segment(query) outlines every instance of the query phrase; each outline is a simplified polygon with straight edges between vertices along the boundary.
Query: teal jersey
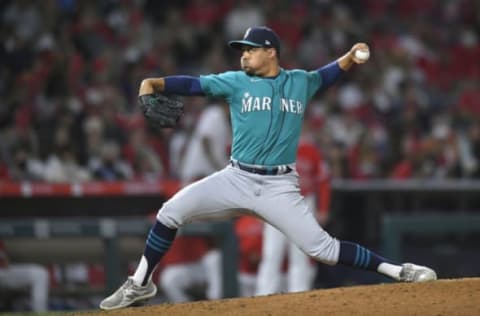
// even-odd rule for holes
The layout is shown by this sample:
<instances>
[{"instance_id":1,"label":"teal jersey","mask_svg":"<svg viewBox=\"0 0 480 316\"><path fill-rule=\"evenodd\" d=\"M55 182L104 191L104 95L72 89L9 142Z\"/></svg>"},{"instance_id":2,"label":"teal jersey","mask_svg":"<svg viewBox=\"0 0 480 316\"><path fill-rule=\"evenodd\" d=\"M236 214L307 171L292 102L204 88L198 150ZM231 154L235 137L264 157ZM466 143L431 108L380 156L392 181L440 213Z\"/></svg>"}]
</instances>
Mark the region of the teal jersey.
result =
<instances>
[{"instance_id":1,"label":"teal jersey","mask_svg":"<svg viewBox=\"0 0 480 316\"><path fill-rule=\"evenodd\" d=\"M290 164L296 162L296 153L306 107L308 103L322 84L321 76L318 71L290 70L282 69L278 76L270 78L251 76L242 71L233 71L217 74L206 75L200 77L201 88L206 95L214 97L223 97L229 102L233 136L231 157L243 163L258 165L271 166Z\"/></svg>"}]
</instances>

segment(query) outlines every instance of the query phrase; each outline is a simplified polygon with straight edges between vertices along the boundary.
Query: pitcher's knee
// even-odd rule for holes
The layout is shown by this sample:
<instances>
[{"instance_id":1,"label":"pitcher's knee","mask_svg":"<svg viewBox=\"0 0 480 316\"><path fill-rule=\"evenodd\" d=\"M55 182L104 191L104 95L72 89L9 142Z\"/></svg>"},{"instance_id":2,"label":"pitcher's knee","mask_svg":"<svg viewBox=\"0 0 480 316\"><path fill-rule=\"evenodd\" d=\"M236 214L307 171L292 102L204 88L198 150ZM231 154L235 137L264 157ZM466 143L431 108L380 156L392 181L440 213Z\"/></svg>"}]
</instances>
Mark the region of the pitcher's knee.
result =
<instances>
[{"instance_id":1,"label":"pitcher's knee","mask_svg":"<svg viewBox=\"0 0 480 316\"><path fill-rule=\"evenodd\" d=\"M338 240L334 238L330 237L329 238L316 245L307 251L307 254L314 259L328 265L335 265L338 261L340 245Z\"/></svg>"},{"instance_id":2,"label":"pitcher's knee","mask_svg":"<svg viewBox=\"0 0 480 316\"><path fill-rule=\"evenodd\" d=\"M183 223L178 215L177 217L173 209L166 204L164 204L160 210L158 212L156 218L159 222L172 229L178 229L181 225L182 227Z\"/></svg>"}]
</instances>

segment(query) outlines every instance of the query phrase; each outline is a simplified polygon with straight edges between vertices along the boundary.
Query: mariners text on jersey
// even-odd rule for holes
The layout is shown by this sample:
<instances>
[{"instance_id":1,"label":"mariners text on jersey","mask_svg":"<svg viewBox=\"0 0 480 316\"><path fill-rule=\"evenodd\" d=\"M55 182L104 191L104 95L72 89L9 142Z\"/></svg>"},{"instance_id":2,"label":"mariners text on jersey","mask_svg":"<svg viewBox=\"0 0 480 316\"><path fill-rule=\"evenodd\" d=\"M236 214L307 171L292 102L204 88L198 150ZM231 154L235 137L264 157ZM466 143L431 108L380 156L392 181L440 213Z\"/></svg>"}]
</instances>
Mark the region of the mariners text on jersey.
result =
<instances>
[{"instance_id":1,"label":"mariners text on jersey","mask_svg":"<svg viewBox=\"0 0 480 316\"><path fill-rule=\"evenodd\" d=\"M241 113L257 111L271 111L272 102L272 98L267 96L260 97L251 95L247 91L242 99L242 104ZM280 111L293 113L298 114L303 114L304 107L301 101L290 99L280 98L280 104L278 104Z\"/></svg>"}]
</instances>

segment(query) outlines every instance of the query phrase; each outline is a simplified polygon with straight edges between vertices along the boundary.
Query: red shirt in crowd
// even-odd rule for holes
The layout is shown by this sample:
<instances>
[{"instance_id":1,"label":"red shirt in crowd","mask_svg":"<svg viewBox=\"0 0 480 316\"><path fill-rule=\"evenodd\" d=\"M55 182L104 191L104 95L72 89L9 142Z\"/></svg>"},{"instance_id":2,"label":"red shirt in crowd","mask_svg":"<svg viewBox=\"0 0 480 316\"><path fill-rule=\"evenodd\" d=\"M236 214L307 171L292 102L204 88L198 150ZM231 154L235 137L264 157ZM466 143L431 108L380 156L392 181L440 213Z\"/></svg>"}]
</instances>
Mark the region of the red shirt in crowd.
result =
<instances>
[{"instance_id":1,"label":"red shirt in crowd","mask_svg":"<svg viewBox=\"0 0 480 316\"><path fill-rule=\"evenodd\" d=\"M177 264L191 263L199 261L211 248L211 242L209 238L200 236L188 236L178 235L175 239L172 245L169 250L165 255L160 262L160 269L168 265Z\"/></svg>"},{"instance_id":2,"label":"red shirt in crowd","mask_svg":"<svg viewBox=\"0 0 480 316\"><path fill-rule=\"evenodd\" d=\"M321 212L328 212L330 205L330 178L329 171L320 151L314 143L306 139L302 138L300 141L297 153L296 169L299 175L299 182L302 195L317 194L318 202L318 210Z\"/></svg>"},{"instance_id":3,"label":"red shirt in crowd","mask_svg":"<svg viewBox=\"0 0 480 316\"><path fill-rule=\"evenodd\" d=\"M258 269L262 253L262 245L263 221L253 216L240 216L235 223L235 231L237 238L239 250L239 271L243 273L252 274L256 274Z\"/></svg>"}]
</instances>

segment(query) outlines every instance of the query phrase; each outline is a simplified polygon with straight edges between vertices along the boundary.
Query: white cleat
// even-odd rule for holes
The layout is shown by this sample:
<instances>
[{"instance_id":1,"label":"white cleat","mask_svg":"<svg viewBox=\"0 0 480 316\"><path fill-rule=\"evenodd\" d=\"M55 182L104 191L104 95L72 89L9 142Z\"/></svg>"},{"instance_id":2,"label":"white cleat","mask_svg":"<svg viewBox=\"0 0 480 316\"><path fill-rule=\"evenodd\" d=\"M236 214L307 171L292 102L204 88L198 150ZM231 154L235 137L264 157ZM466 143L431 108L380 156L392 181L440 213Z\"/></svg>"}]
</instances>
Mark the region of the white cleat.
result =
<instances>
[{"instance_id":1,"label":"white cleat","mask_svg":"<svg viewBox=\"0 0 480 316\"><path fill-rule=\"evenodd\" d=\"M134 284L133 280L130 276L125 283L114 293L110 296L106 298L101 302L99 307L104 310L111 310L123 308L130 306L138 302L144 301L156 295L157 291L157 287L155 285L151 280L144 286L138 286Z\"/></svg>"},{"instance_id":2,"label":"white cleat","mask_svg":"<svg viewBox=\"0 0 480 316\"><path fill-rule=\"evenodd\" d=\"M422 282L433 281L437 279L437 276L434 270L424 266L421 266L410 263L402 263L402 269L399 276L399 281L406 282Z\"/></svg>"}]
</instances>

